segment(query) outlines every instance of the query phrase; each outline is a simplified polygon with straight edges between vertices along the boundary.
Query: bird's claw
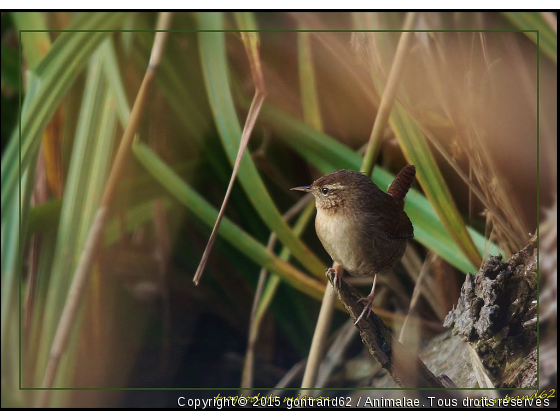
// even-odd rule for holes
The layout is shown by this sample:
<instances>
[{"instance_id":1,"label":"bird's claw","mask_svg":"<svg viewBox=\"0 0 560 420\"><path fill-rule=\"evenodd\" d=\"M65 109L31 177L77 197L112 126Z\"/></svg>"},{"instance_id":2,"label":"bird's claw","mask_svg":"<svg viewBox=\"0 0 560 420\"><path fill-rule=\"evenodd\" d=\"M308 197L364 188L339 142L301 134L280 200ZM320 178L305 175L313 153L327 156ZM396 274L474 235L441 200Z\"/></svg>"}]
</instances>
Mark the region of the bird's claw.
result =
<instances>
[{"instance_id":1,"label":"bird's claw","mask_svg":"<svg viewBox=\"0 0 560 420\"><path fill-rule=\"evenodd\" d=\"M340 285L341 278L340 274L340 270L336 268L330 267L326 269L325 273L326 277L330 280L332 280L333 288L334 289L338 288Z\"/></svg>"},{"instance_id":2,"label":"bird's claw","mask_svg":"<svg viewBox=\"0 0 560 420\"><path fill-rule=\"evenodd\" d=\"M373 299L373 295L371 294L366 297L360 298L357 302L365 301L366 303L364 308L360 315L356 320L354 324L355 325L357 325L359 321L360 321L363 317L366 321L372 311L371 308L372 303Z\"/></svg>"}]
</instances>

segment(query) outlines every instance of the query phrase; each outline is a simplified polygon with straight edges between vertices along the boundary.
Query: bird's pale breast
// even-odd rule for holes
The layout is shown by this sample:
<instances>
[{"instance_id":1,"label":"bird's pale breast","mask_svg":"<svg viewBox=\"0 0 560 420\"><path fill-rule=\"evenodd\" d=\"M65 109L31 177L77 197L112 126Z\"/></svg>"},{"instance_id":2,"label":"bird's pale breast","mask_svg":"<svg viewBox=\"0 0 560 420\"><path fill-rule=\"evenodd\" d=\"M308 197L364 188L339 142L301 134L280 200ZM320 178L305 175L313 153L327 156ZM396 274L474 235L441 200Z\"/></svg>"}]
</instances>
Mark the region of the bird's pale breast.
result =
<instances>
[{"instance_id":1,"label":"bird's pale breast","mask_svg":"<svg viewBox=\"0 0 560 420\"><path fill-rule=\"evenodd\" d=\"M352 251L357 249L356 241L357 237L356 231L352 218L339 212L335 213L323 211L318 211L315 222L316 232L323 246L333 260L341 265L344 269L350 273L356 272L359 268L361 260L361 255Z\"/></svg>"},{"instance_id":2,"label":"bird's pale breast","mask_svg":"<svg viewBox=\"0 0 560 420\"><path fill-rule=\"evenodd\" d=\"M371 226L359 224L360 218L343 211L331 211L318 209L315 224L317 234L323 246L333 260L339 264L349 273L354 276L369 276L386 271L393 267L402 255L406 247L407 238L390 238L385 235L380 236L375 234Z\"/></svg>"}]
</instances>

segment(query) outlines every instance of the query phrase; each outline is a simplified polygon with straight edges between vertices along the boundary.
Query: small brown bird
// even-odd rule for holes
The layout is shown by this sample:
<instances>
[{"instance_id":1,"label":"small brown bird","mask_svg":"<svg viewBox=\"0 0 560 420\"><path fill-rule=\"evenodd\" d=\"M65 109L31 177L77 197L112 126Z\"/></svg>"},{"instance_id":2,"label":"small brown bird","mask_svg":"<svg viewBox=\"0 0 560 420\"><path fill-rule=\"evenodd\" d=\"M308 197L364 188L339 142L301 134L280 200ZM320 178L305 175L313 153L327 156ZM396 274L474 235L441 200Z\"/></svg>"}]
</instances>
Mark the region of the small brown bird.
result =
<instances>
[{"instance_id":1,"label":"small brown bird","mask_svg":"<svg viewBox=\"0 0 560 420\"><path fill-rule=\"evenodd\" d=\"M386 193L377 187L370 178L359 172L343 169L328 174L318 179L308 186L292 188L294 190L312 193L315 197L317 212L315 223L316 232L323 246L335 263L335 268L328 269L334 276L333 281L335 288L341 279L341 267L353 276L374 276L371 292L366 298L361 298L367 303L356 324L365 316L365 320L370 315L377 274L388 271L396 265L405 251L408 239L413 238L413 225L404 210L405 197L413 181L416 171L414 165L406 165L398 174Z\"/></svg>"}]
</instances>

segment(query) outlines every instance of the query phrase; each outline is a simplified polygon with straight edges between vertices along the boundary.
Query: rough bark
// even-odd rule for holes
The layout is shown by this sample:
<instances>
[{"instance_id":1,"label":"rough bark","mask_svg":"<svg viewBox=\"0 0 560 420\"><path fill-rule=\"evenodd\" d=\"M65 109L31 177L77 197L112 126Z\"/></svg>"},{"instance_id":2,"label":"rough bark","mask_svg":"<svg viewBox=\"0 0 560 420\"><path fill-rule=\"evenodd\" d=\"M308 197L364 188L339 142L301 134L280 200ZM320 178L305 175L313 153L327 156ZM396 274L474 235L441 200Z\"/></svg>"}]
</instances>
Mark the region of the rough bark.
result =
<instances>
[{"instance_id":1,"label":"rough bark","mask_svg":"<svg viewBox=\"0 0 560 420\"><path fill-rule=\"evenodd\" d=\"M464 341L468 342L477 353L488 375L496 387L535 387L537 383L537 251L535 235L527 246L504 263L501 256L491 256L477 273L467 275L457 306L446 317L444 326L453 328L453 334L459 335Z\"/></svg>"}]
</instances>

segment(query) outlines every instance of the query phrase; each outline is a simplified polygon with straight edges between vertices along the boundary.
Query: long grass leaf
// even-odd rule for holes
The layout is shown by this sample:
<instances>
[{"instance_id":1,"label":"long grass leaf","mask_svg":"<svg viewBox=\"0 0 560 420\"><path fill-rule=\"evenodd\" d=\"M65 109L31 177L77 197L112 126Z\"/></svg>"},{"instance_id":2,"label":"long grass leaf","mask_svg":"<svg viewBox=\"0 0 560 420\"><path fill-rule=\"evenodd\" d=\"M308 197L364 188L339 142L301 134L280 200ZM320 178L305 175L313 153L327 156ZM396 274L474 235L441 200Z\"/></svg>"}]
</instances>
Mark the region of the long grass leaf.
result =
<instances>
[{"instance_id":1,"label":"long grass leaf","mask_svg":"<svg viewBox=\"0 0 560 420\"><path fill-rule=\"evenodd\" d=\"M396 135L408 161L416 165L417 169L417 178L428 199L432 204L445 228L455 240L464 254L469 260L473 266L478 267L482 261L481 256L482 252L477 249L457 208L441 172L437 165L426 140L417 125L400 104L395 104L390 120L392 128Z\"/></svg>"},{"instance_id":2,"label":"long grass leaf","mask_svg":"<svg viewBox=\"0 0 560 420\"><path fill-rule=\"evenodd\" d=\"M213 228L207 245L193 279L193 282L198 285L206 264L214 242L230 196L238 172L242 157L246 149L262 106L266 97L266 91L262 72L259 48L259 42L258 33L251 33L243 32L242 37L249 60L253 81L255 88L255 92L242 133L241 138L229 182L217 219ZM248 14L241 14L242 16Z\"/></svg>"},{"instance_id":3,"label":"long grass leaf","mask_svg":"<svg viewBox=\"0 0 560 420\"><path fill-rule=\"evenodd\" d=\"M320 106L317 89L311 46L311 34L307 32L298 32L298 56L299 74L300 90L304 121L309 125L318 131L322 131L323 126Z\"/></svg>"},{"instance_id":4,"label":"long grass leaf","mask_svg":"<svg viewBox=\"0 0 560 420\"><path fill-rule=\"evenodd\" d=\"M93 218L93 212L97 207L106 178L115 134L108 135L107 131L115 128L116 120L108 121L109 115L114 112L114 107L107 103L107 87L103 77L101 56L98 52L92 59L89 70L72 156L60 219L56 249L50 278L40 279L49 284L47 300L43 317L43 338L37 366L37 381L43 375L52 341L64 306L73 273L84 245L88 230Z\"/></svg>"},{"instance_id":5,"label":"long grass leaf","mask_svg":"<svg viewBox=\"0 0 560 420\"><path fill-rule=\"evenodd\" d=\"M16 189L19 166L17 152L19 147L15 133L8 147L2 157L2 192L1 196L2 208L1 242L2 246L2 294L1 329L2 333L1 344L2 353L14 357L18 355L8 351L6 347L9 340L3 334L13 330L8 327L8 323L17 324L17 311L15 311L16 296L18 281L18 252L20 245L19 237L20 231L19 214L20 204L24 223L27 218L28 205L22 205ZM52 46L47 32L31 32L22 37L23 47L23 57L29 68L35 68ZM31 12L23 13L13 13L14 22L18 30L46 30L47 26L42 13ZM31 159L32 165L21 167L23 177L20 181L20 187L23 203L27 203L31 193L34 170L35 158ZM28 98L31 100L38 96L39 82L32 75L28 81ZM5 361L12 360L10 369L6 369L5 379L13 384L7 388L11 391L16 389L13 382L19 375L10 375L9 372L14 373L15 359L6 357ZM29 104L25 102L26 113ZM10 207L5 209L4 204ZM11 200L11 205L7 203Z\"/></svg>"},{"instance_id":6,"label":"long grass leaf","mask_svg":"<svg viewBox=\"0 0 560 420\"><path fill-rule=\"evenodd\" d=\"M19 294L20 264L19 258L22 247L20 234L25 231L29 210L29 205L35 181L38 153L38 148L31 157L28 166L19 168L17 158L12 162L2 161L6 170L20 172L19 188L12 190L6 184L10 181L2 176L2 198L5 202L7 208L2 210L1 236L2 286L1 325L1 350L8 356L2 361L11 364L6 370L5 382L10 383L10 391L17 389L16 384L20 380L14 369L15 364L19 365L18 354L7 349L8 343L18 342L19 336L9 338L6 334L13 334L19 324ZM33 98L38 94L39 88L37 79L31 76L28 82L28 97ZM29 105L24 103L22 113Z\"/></svg>"},{"instance_id":7,"label":"long grass leaf","mask_svg":"<svg viewBox=\"0 0 560 420\"><path fill-rule=\"evenodd\" d=\"M103 69L111 91L116 101L119 120L122 127L124 128L129 120L130 116L130 106L126 94L124 85L119 67L114 44L113 39L109 39L100 46L100 47L104 61Z\"/></svg>"},{"instance_id":8,"label":"long grass leaf","mask_svg":"<svg viewBox=\"0 0 560 420\"><path fill-rule=\"evenodd\" d=\"M39 140L38 136L52 117L64 95L70 87L91 54L109 33L103 32L66 32L58 37L47 54L30 72L40 83L39 91L33 97L32 102L30 97L26 97L25 101L26 107L22 110L21 121L21 165L23 169L27 167L39 146ZM17 180L18 144L18 133L17 129L11 138L7 148L2 158L2 211L7 200L16 193ZM85 15L75 20L68 30L88 30L95 29L100 31L112 28L123 18L124 13L94 13Z\"/></svg>"},{"instance_id":9,"label":"long grass leaf","mask_svg":"<svg viewBox=\"0 0 560 420\"><path fill-rule=\"evenodd\" d=\"M557 63L557 35L555 32L542 16L541 12L501 12L513 25L522 30L527 31L523 33L537 45L537 38L539 47L554 63ZM538 31L539 40L535 31Z\"/></svg>"},{"instance_id":10,"label":"long grass leaf","mask_svg":"<svg viewBox=\"0 0 560 420\"><path fill-rule=\"evenodd\" d=\"M15 24L19 31L27 31L31 30L34 32L25 32L21 34L23 59L30 70L36 67L51 48L51 42L46 21L45 20L45 14L40 12L16 12L12 14Z\"/></svg>"},{"instance_id":11,"label":"long grass leaf","mask_svg":"<svg viewBox=\"0 0 560 420\"><path fill-rule=\"evenodd\" d=\"M322 296L324 286L316 279L310 277L266 250L264 246L230 221L224 217L218 233L233 246L256 263L278 274L289 284L296 289L316 298ZM145 168L180 202L184 205L209 227L213 226L217 216L218 211L192 188L175 174L167 165L144 144L135 141L133 145L133 152Z\"/></svg>"},{"instance_id":12,"label":"long grass leaf","mask_svg":"<svg viewBox=\"0 0 560 420\"><path fill-rule=\"evenodd\" d=\"M214 117L225 151L232 164L235 160L241 136L241 131L229 84L225 46L225 34L217 32L202 32L199 34L201 59L208 93ZM239 170L239 180L254 208L272 231L276 232L280 241L290 248L295 258L303 264L311 273L319 278L323 275L324 265L314 254L294 233L282 218L259 174L250 156L244 155ZM200 13L199 18L200 28L218 30L222 29L222 16L217 13Z\"/></svg>"}]
</instances>

